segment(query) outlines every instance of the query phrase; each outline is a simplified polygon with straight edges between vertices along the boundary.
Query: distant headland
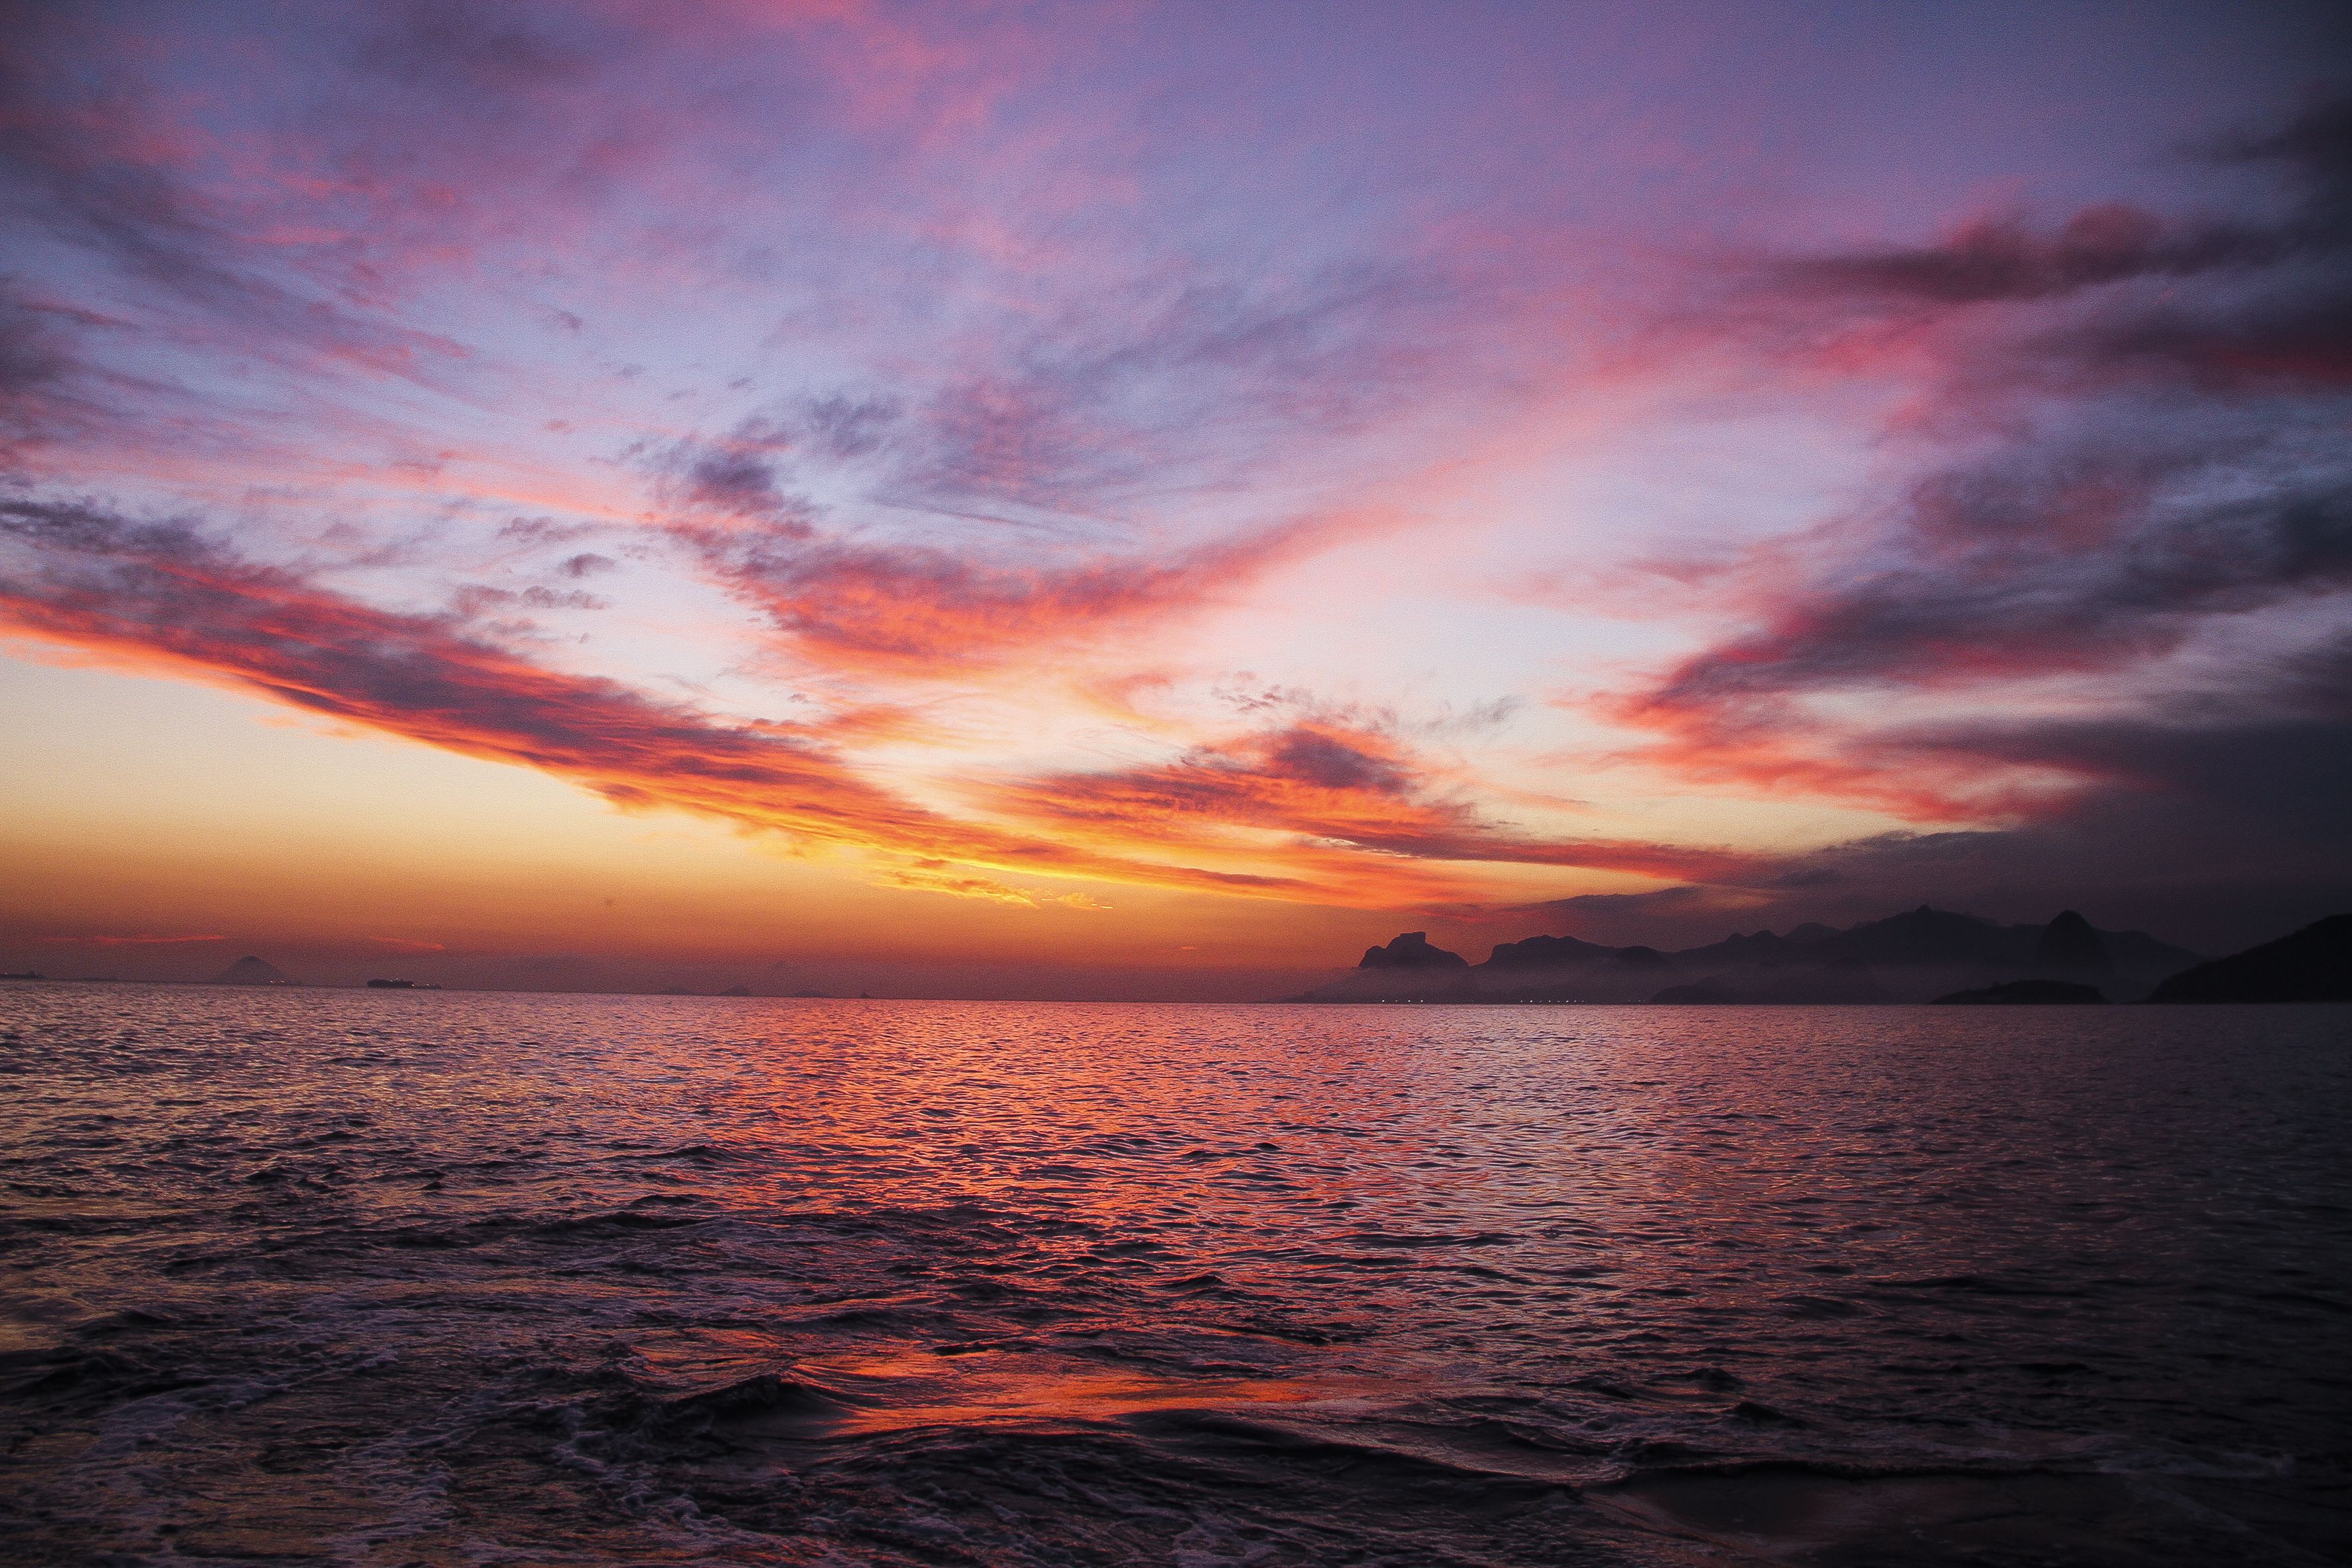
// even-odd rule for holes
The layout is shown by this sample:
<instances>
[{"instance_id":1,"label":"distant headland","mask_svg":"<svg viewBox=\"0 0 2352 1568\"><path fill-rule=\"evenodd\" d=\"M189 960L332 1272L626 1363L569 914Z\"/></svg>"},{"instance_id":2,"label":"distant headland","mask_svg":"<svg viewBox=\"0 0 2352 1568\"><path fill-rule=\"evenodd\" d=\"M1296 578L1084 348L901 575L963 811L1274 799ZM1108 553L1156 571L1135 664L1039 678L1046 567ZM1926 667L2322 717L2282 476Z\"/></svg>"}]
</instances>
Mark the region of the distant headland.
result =
<instances>
[{"instance_id":1,"label":"distant headland","mask_svg":"<svg viewBox=\"0 0 2352 1568\"><path fill-rule=\"evenodd\" d=\"M1716 943L1670 952L1642 945L1611 947L1565 936L1540 935L1497 944L1481 964L1431 943L1425 931L1407 932L1366 952L1356 969L1288 1001L1331 1003L1633 1003L1697 1005L1868 1003L2028 1004L2137 1002L2352 1001L2352 914L2333 916L2276 942L2213 962L2139 931L2102 931L2071 910L2042 924L2009 924L1925 905L1841 930L1819 924L1729 936Z\"/></svg>"}]
</instances>

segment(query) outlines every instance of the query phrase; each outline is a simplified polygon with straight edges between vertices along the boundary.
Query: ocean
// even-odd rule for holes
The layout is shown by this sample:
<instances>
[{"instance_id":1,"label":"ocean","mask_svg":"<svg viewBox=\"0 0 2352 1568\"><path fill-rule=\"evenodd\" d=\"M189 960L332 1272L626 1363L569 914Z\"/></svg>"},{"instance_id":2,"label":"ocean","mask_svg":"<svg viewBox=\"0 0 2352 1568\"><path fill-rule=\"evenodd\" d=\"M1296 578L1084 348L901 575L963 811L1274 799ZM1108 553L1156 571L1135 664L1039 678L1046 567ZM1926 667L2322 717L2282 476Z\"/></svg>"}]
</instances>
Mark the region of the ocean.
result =
<instances>
[{"instance_id":1,"label":"ocean","mask_svg":"<svg viewBox=\"0 0 2352 1568\"><path fill-rule=\"evenodd\" d=\"M2352 1007L1445 1007L1012 1005L233 989L16 983L0 989L0 1562L50 1564L1085 1564L2320 1563L2352 1554Z\"/></svg>"}]
</instances>

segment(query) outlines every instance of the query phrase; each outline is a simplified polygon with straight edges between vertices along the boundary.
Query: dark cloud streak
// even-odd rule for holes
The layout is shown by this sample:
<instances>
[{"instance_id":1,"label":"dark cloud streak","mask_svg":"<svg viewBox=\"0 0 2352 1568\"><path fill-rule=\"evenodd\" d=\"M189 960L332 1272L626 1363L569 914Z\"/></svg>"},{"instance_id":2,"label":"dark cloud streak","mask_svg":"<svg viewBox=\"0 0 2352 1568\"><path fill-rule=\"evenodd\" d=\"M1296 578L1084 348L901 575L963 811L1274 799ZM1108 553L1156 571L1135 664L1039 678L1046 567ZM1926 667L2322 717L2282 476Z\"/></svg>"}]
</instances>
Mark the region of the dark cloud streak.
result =
<instances>
[{"instance_id":1,"label":"dark cloud streak","mask_svg":"<svg viewBox=\"0 0 2352 1568\"><path fill-rule=\"evenodd\" d=\"M1219 744L1197 746L1167 763L1109 772L1059 773L1003 788L992 799L1017 817L1065 831L1076 828L1181 845L1212 843L1234 831L1288 834L1306 843L1341 847L1407 862L1518 863L1636 872L1654 876L1735 876L1753 863L1748 858L1701 848L1622 840L1540 837L1488 821L1448 787L1444 775L1388 729L1343 713L1302 718Z\"/></svg>"},{"instance_id":2,"label":"dark cloud streak","mask_svg":"<svg viewBox=\"0 0 2352 1568\"><path fill-rule=\"evenodd\" d=\"M1862 341L1891 321L1923 327L1938 371L1911 438L1940 443L1925 475L1823 533L1794 581L1784 556L1758 556L1746 581L1752 624L1668 670L1616 710L1660 737L1657 755L1692 775L1842 795L1926 818L2009 814L2014 825L1974 833L1871 839L1795 867L1812 889L1735 886L1677 895L1678 919L1762 906L1820 918L1873 913L1872 903L1978 896L2027 918L2035 901L2087 902L2126 889L2189 921L2199 906L2247 911L2269 900L2308 916L2352 900L2352 845L2341 803L2352 794L2352 99L2315 105L2281 128L2209 147L2208 158L2276 171L2289 196L2269 217L2170 219L2118 205L2089 208L2044 236L2017 219L1979 221L1936 245L1767 264L1757 283L1785 319ZM2011 712L2020 686L2057 677L2077 682L2060 714L1995 721L1908 716L1900 699L1927 695L1948 714L1983 692ZM1835 702L1859 694L1892 721L1832 720ZM2204 921L2202 941L2265 935Z\"/></svg>"}]
</instances>

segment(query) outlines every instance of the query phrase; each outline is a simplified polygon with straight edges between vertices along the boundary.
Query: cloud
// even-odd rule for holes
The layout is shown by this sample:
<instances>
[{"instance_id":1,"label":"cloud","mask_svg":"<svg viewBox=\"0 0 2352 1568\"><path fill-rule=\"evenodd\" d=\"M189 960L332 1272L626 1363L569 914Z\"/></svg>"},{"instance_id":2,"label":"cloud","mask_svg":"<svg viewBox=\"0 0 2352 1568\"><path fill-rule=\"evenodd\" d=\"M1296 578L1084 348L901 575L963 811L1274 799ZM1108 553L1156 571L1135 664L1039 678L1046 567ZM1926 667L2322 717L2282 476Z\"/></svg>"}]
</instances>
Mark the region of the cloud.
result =
<instances>
[{"instance_id":1,"label":"cloud","mask_svg":"<svg viewBox=\"0 0 2352 1568\"><path fill-rule=\"evenodd\" d=\"M600 610L609 607L609 601L580 590L558 591L537 585L519 591L470 584L460 585L451 596L452 612L460 619L486 621L501 612L518 609L546 610ZM519 634L533 630L533 622L517 618L494 622L501 629Z\"/></svg>"},{"instance_id":2,"label":"cloud","mask_svg":"<svg viewBox=\"0 0 2352 1568\"><path fill-rule=\"evenodd\" d=\"M1998 706L2071 676L2086 700L2128 730L2217 639L2288 649L2320 646L2352 624L2352 453L2340 437L2352 401L2337 362L2352 311L2352 219L2339 199L2352 185L2352 109L2321 105L2274 134L2239 139L2227 154L2278 164L2298 189L2269 219L2178 224L2115 207L2092 207L2042 238L2014 224L1972 226L1937 246L1768 266L1761 274L1798 313L1917 306L1936 314L1940 377L1905 439L1928 446L1927 472L1808 539L1803 565L1782 541L1721 574L1749 622L1613 702L1614 715L1663 738L1652 756L1696 777L1836 795L1926 819L2051 811L2111 773L2069 726L1925 725L1916 704ZM2254 321L2302 323L2277 335L2294 353L2260 351Z\"/></svg>"},{"instance_id":3,"label":"cloud","mask_svg":"<svg viewBox=\"0 0 2352 1568\"><path fill-rule=\"evenodd\" d=\"M2118 281L2152 278L2179 278L2275 261L2291 247L2281 233L2229 226L2176 226L2137 206L2109 203L2083 209L2050 235L2035 234L2023 219L2012 215L1975 218L1934 245L1785 261L1769 268L1773 279L1792 290L1886 306L1906 302L1939 307L2053 299Z\"/></svg>"},{"instance_id":4,"label":"cloud","mask_svg":"<svg viewBox=\"0 0 2352 1568\"><path fill-rule=\"evenodd\" d=\"M487 637L473 620L380 610L286 570L248 562L184 522L135 522L93 505L0 500L0 622L17 631L236 683L313 713L566 778L624 805L680 808L818 843L856 847L902 858L880 874L899 885L1014 902L1047 901L995 876L1009 871L1347 903L1464 900L1467 888L1444 867L1506 862L1721 877L1745 862L1736 856L1650 844L1538 838L1485 821L1394 733L1337 715L1299 719L1154 767L1007 782L979 793L1014 829L940 815L868 779L835 751L825 725L734 724L650 699L610 679L548 668Z\"/></svg>"},{"instance_id":5,"label":"cloud","mask_svg":"<svg viewBox=\"0 0 2352 1568\"><path fill-rule=\"evenodd\" d=\"M1078 276L954 339L957 352L941 365L907 371L893 392L776 400L718 433L681 437L631 454L654 477L656 498L711 574L816 660L902 673L1003 662L1129 635L1234 594L1261 574L1401 521L1395 508L1351 502L1408 441L1354 463L1336 461L1346 437L1402 409L1441 361L1468 312L1463 295L1428 265L1323 267L1297 279L1244 286L1190 259L1086 288ZM1302 498L1232 521L1231 498L1255 487Z\"/></svg>"},{"instance_id":6,"label":"cloud","mask_svg":"<svg viewBox=\"0 0 2352 1568\"><path fill-rule=\"evenodd\" d=\"M913 403L893 434L887 491L898 502L954 515L1006 511L1091 519L1130 513L1173 498L1211 493L1269 465L1288 462L1399 408L1444 364L1457 380L1469 370L1457 341L1475 307L1441 263L1394 258L1383 265L1328 266L1294 279L1240 281L1200 262L1166 266L1060 300L1042 322L982 342L983 355Z\"/></svg>"},{"instance_id":7,"label":"cloud","mask_svg":"<svg viewBox=\"0 0 2352 1568\"><path fill-rule=\"evenodd\" d=\"M2101 675L2153 667L2221 623L2276 612L2305 636L2347 617L2342 596L2352 585L2352 458L2318 439L2324 421L2301 411L2270 411L2257 425L2224 418L2147 423L2117 409L2093 433L2067 430L2038 446L2022 440L1965 468L1946 470L1916 483L1893 510L1885 531L1855 559L1762 606L1764 625L1688 658L1619 710L1630 719L1675 734L1690 762L1731 758L1742 745L1806 725L1797 698L1856 690L1952 691L2073 672Z\"/></svg>"},{"instance_id":8,"label":"cloud","mask_svg":"<svg viewBox=\"0 0 2352 1568\"><path fill-rule=\"evenodd\" d=\"M901 418L902 408L896 400L885 397L855 398L837 394L807 401L803 411L801 439L804 445L838 462L866 458L882 448L893 426Z\"/></svg>"},{"instance_id":9,"label":"cloud","mask_svg":"<svg viewBox=\"0 0 2352 1568\"><path fill-rule=\"evenodd\" d=\"M237 682L297 707L467 753L552 771L624 804L674 805L822 841L887 847L1037 852L962 829L859 777L814 737L782 726L729 725L646 698L612 680L547 669L468 632L459 618L391 613L326 590L287 570L248 563L182 522L136 523L91 505L0 500L0 537L18 547L0 585L0 615L16 630L93 648L116 650Z\"/></svg>"},{"instance_id":10,"label":"cloud","mask_svg":"<svg viewBox=\"0 0 2352 1568\"><path fill-rule=\"evenodd\" d=\"M528 545L566 543L608 531L608 525L599 523L562 522L542 517L515 517L500 527L497 537L502 540L514 540Z\"/></svg>"},{"instance_id":11,"label":"cloud","mask_svg":"<svg viewBox=\"0 0 2352 1568\"><path fill-rule=\"evenodd\" d=\"M2119 202L2085 206L2049 233L2039 233L2014 213L1972 218L1935 244L1774 261L1760 269L1768 285L1822 300L1879 309L1908 303L1931 309L2055 300L2120 283L2147 280L2168 284L2273 269L2307 260L2339 262L2352 233L2352 97L2315 102L2273 130L2222 139L2206 150L2210 161L2275 168L2296 185L2297 195L2286 211L2265 221L2173 218Z\"/></svg>"},{"instance_id":12,"label":"cloud","mask_svg":"<svg viewBox=\"0 0 2352 1568\"><path fill-rule=\"evenodd\" d=\"M724 435L709 437L684 437L658 447L647 461L657 478L660 497L668 506L691 512L765 521L769 534L803 538L808 531L809 503L786 492L781 459L794 445L793 433L784 422L756 415L743 420Z\"/></svg>"},{"instance_id":13,"label":"cloud","mask_svg":"<svg viewBox=\"0 0 2352 1568\"><path fill-rule=\"evenodd\" d=\"M944 861L929 860L885 870L878 879L882 885L1034 909L1042 901L1037 894L997 880L950 867Z\"/></svg>"},{"instance_id":14,"label":"cloud","mask_svg":"<svg viewBox=\"0 0 2352 1568\"><path fill-rule=\"evenodd\" d=\"M1005 871L1338 902L1361 901L1394 887L1363 854L1258 854L1247 868L1217 865L1139 823L1129 833L1046 837L943 816L869 780L835 750L829 726L728 722L643 695L614 680L546 668L489 639L466 617L389 612L325 588L291 570L249 562L184 521L135 521L89 503L0 500L0 624L16 632L242 686L305 710L473 756L532 767L572 781L625 806L671 806L798 838L908 858L900 884L1036 901L986 873ZM1334 738L1296 737L1265 749L1267 764L1335 797L1396 794L1377 756ZM845 735L896 730L899 718L853 710Z\"/></svg>"},{"instance_id":15,"label":"cloud","mask_svg":"<svg viewBox=\"0 0 2352 1568\"><path fill-rule=\"evenodd\" d=\"M126 63L137 54L91 47L108 27L95 11L27 4L9 6L0 23L0 209L25 233L43 233L80 250L136 285L151 307L176 306L183 329L241 334L240 352L265 355L340 359L413 378L435 363L464 356L459 344L350 305L358 291L318 288L287 271L248 213L198 178L199 165L220 153L188 125L162 121L156 106L168 99Z\"/></svg>"},{"instance_id":16,"label":"cloud","mask_svg":"<svg viewBox=\"0 0 2352 1568\"><path fill-rule=\"evenodd\" d=\"M1553 838L1523 833L1486 820L1441 773L1391 731L1332 712L1252 732L1219 744L1196 746L1169 763L1099 773L1062 773L1000 786L987 798L1013 816L1061 834L1109 837L1202 847L1281 835L1293 857L1347 858L1368 882L1387 882L1402 897L1437 898L1446 882L1430 872L1429 863L1528 864L1624 871L1656 876L1728 875L1750 863L1745 857L1705 848L1619 840Z\"/></svg>"},{"instance_id":17,"label":"cloud","mask_svg":"<svg viewBox=\"0 0 2352 1568\"><path fill-rule=\"evenodd\" d=\"M488 0L408 0L386 7L381 28L361 40L353 58L361 71L377 74L404 86L442 95L467 107L477 106L485 96L496 100L541 83L572 83L592 75L594 60L589 50L554 37L513 8Z\"/></svg>"},{"instance_id":18,"label":"cloud","mask_svg":"<svg viewBox=\"0 0 2352 1568\"><path fill-rule=\"evenodd\" d=\"M1832 374L1927 372L1885 444L1909 474L1800 536L1773 540L1730 562L1667 563L1743 623L1598 707L1652 738L1638 753L1678 779L1763 796L1804 794L1864 805L1937 828L1878 835L1738 875L1643 894L1591 896L1549 908L1580 930L1707 940L1737 921L1856 919L1932 898L2024 920L2102 901L2111 922L2149 918L2216 947L2352 901L2352 838L2339 805L2352 787L2352 457L2341 436L2352 405L2352 100L2318 104L2279 129L2216 143L2203 155L2276 174L2286 198L2263 216L2178 218L2114 205L2089 207L2045 231L2015 216L1973 220L1934 244L1765 263L1750 271L1780 347L1810 342ZM1904 347L1893 359L1853 350L1883 332Z\"/></svg>"},{"instance_id":19,"label":"cloud","mask_svg":"<svg viewBox=\"0 0 2352 1568\"><path fill-rule=\"evenodd\" d=\"M1499 96L1480 63L1475 112L1428 119L1444 71L1391 103L1370 93L1402 56L1336 57L1318 81L1161 90L1265 53L1255 31L1152 21L1076 33L1019 8L939 13L862 5L578 5L406 0L345 12L0 4L0 211L15 241L0 298L0 463L25 470L1 575L13 624L650 804L873 852L910 880L986 899L1061 874L1342 902L1452 903L1536 866L1675 878L1740 904L1894 885L1932 831L1800 863L1515 824L1559 803L1482 780L1445 748L1485 746L1509 699L1417 726L1281 693L1549 667L1594 646L1589 626L1477 622L1457 597L1559 542L1609 569L1612 530L1660 528L1719 468L1617 480L1619 417L1675 453L1801 434L1768 506L1840 477L1854 408L1910 393L1874 447L1881 487L1801 538L1686 574L1679 595L1616 594L1640 644L1685 609L1733 617L1607 710L1639 731L1669 785L1864 802L1926 827L2096 835L2102 815L2179 837L2202 807L2247 878L2273 874L2280 824L2317 820L2337 718L2308 693L2352 594L2343 400L2352 383L2345 105L2198 149L2220 204L2095 202L2072 213L1973 209L1948 226L1832 254L1778 254L1706 285L1721 314L1664 323L1688 277L1664 252L1758 215L1716 199L1756 174L1749 106L1689 103L1688 147L1583 141L1591 178L1549 183L1575 90ZM727 690L782 668L806 723L737 721L653 694ZM2070 132L2026 151L2018 189L2064 181L2114 150ZM1773 409L1754 422L1694 385L1733 361L1772 378ZM1194 672L1262 666L1212 730L1185 728ZM1252 162L1253 117L1312 100L1337 113ZM690 660L675 687L564 673L586 658ZM1307 563L1381 530L1421 525L1425 552ZM743 615L688 618L715 585L760 618L761 648L740 647ZM1267 616L1274 588L1318 597L1310 638ZM583 648L548 628L626 595ZM175 531L74 494L209 519ZM1107 723L1139 758L1087 768Z\"/></svg>"},{"instance_id":20,"label":"cloud","mask_svg":"<svg viewBox=\"0 0 2352 1568\"><path fill-rule=\"evenodd\" d=\"M73 385L82 368L68 344L56 310L40 308L0 276L0 475L18 467L27 450L58 437L67 427L84 424Z\"/></svg>"},{"instance_id":21,"label":"cloud","mask_svg":"<svg viewBox=\"0 0 2352 1568\"><path fill-rule=\"evenodd\" d=\"M1375 515L1335 510L1193 542L1156 543L1148 528L1109 522L1090 530L1092 540L978 537L962 519L945 536L891 537L846 527L820 528L821 510L799 493L793 463L804 459L828 469L906 447L910 438L895 404L835 396L745 418L721 436L682 437L646 455L659 497L675 513L669 531L689 547L711 578L756 610L801 653L823 664L902 676L947 675L1146 632L1158 623L1227 599L1256 576L1381 522Z\"/></svg>"},{"instance_id":22,"label":"cloud","mask_svg":"<svg viewBox=\"0 0 2352 1568\"><path fill-rule=\"evenodd\" d=\"M793 644L822 661L911 674L954 674L1026 655L1069 647L1112 634L1135 637L1165 617L1202 608L1275 564L1298 558L1331 536L1332 523L1318 520L1278 526L1153 557L1110 555L1047 563L1002 563L926 544L860 543L807 537L795 530L706 531L692 535L706 566L737 596L759 608Z\"/></svg>"},{"instance_id":23,"label":"cloud","mask_svg":"<svg viewBox=\"0 0 2352 1568\"><path fill-rule=\"evenodd\" d=\"M2257 715L2235 725L2115 724L2013 732L2004 739L2027 755L2104 770L2104 783L2042 814L2002 828L1882 833L1759 867L1750 878L1685 884L1642 893L1587 895L1524 908L1532 924L1598 941L1676 946L1716 941L1728 932L1818 921L1840 926L1926 902L2016 921L2041 921L2073 907L2109 928L2145 928L2206 952L2226 952L2352 906L2352 833L2338 805L2352 790L2352 751L2342 716ZM1990 737L1976 737L1970 756L2000 749Z\"/></svg>"}]
</instances>

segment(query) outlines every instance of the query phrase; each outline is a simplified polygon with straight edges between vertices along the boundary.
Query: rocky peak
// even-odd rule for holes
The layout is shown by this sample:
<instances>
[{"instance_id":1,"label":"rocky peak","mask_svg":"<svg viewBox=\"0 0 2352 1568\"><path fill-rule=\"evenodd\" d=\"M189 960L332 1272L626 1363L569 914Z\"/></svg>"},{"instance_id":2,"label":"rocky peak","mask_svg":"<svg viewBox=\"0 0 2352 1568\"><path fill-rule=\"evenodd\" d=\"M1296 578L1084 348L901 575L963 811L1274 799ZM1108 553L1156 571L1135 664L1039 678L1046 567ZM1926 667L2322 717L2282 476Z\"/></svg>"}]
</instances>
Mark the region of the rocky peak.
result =
<instances>
[{"instance_id":1,"label":"rocky peak","mask_svg":"<svg viewBox=\"0 0 2352 1568\"><path fill-rule=\"evenodd\" d=\"M1374 946L1367 950L1359 966L1367 969L1427 968L1467 968L1467 962L1459 954L1430 945L1425 931L1401 933L1385 946Z\"/></svg>"},{"instance_id":2,"label":"rocky peak","mask_svg":"<svg viewBox=\"0 0 2352 1568\"><path fill-rule=\"evenodd\" d=\"M2105 970L2113 967L2111 956L2099 934L2081 913L2069 910L2054 918L2038 939L2034 962L2039 968Z\"/></svg>"}]
</instances>

